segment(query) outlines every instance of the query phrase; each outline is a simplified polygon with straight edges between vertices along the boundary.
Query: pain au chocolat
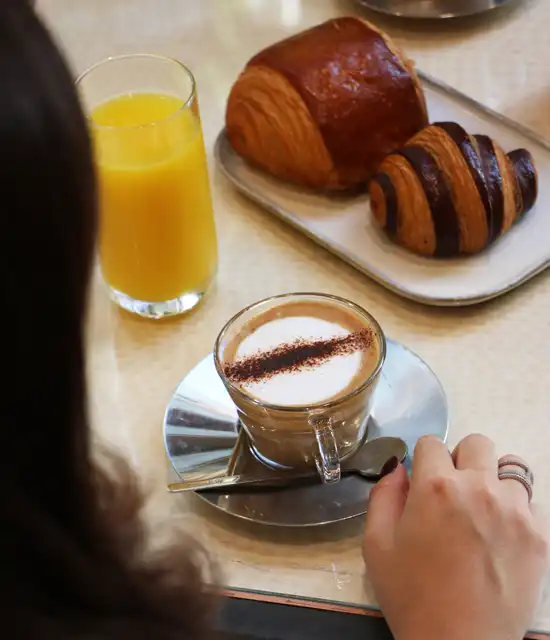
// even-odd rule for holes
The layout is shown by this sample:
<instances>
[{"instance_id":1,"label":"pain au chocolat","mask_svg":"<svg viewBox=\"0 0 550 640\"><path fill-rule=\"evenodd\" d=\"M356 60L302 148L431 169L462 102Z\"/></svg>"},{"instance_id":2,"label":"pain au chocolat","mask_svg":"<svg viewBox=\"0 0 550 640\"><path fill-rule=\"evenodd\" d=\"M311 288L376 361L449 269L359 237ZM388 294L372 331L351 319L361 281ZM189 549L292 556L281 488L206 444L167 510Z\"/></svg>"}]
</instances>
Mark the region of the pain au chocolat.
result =
<instances>
[{"instance_id":1,"label":"pain au chocolat","mask_svg":"<svg viewBox=\"0 0 550 640\"><path fill-rule=\"evenodd\" d=\"M496 240L533 206L537 197L537 174L531 154L522 148L506 154L495 141L484 135L470 135L459 125L453 122L443 122L430 125L415 136L402 148L393 152L385 158L369 186L372 214L395 242L417 253L429 256L449 257L479 252Z\"/></svg>"},{"instance_id":2,"label":"pain au chocolat","mask_svg":"<svg viewBox=\"0 0 550 640\"><path fill-rule=\"evenodd\" d=\"M337 190L366 185L383 158L428 124L425 98L412 64L385 33L360 18L344 17L331 20L271 46L253 56L230 91L226 113L226 134L234 150L245 159L281 179L319 190Z\"/></svg>"}]
</instances>

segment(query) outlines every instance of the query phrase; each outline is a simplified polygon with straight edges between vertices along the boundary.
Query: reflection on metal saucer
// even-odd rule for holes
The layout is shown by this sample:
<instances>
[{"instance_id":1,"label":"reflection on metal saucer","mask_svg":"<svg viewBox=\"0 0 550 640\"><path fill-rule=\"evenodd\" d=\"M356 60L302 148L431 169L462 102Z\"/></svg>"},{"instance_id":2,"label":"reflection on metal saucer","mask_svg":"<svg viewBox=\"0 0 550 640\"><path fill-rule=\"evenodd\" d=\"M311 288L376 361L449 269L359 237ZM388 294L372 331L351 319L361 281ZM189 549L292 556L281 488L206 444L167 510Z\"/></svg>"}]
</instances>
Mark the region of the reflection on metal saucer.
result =
<instances>
[{"instance_id":1,"label":"reflection on metal saucer","mask_svg":"<svg viewBox=\"0 0 550 640\"><path fill-rule=\"evenodd\" d=\"M166 451L175 471L183 479L188 480L234 474L262 477L274 472L256 459L250 451L246 436L239 428L236 410L215 369L212 353L190 371L179 385L166 410L164 421L164 434ZM368 440L382 436L397 436L405 441L411 454L421 435L432 434L446 440L449 418L446 397L438 378L423 360L400 343L388 339L386 359L375 396L372 414L368 428ZM363 515L366 511L368 495L374 484L358 477L349 477L334 485L316 485L269 493L223 495L219 494L197 494L200 498L219 509L244 520L277 526L304 527L333 523Z\"/></svg>"},{"instance_id":2,"label":"reflection on metal saucer","mask_svg":"<svg viewBox=\"0 0 550 640\"><path fill-rule=\"evenodd\" d=\"M446 19L464 17L482 13L502 7L516 0L355 0L362 6L369 9L397 17L423 19Z\"/></svg>"}]
</instances>

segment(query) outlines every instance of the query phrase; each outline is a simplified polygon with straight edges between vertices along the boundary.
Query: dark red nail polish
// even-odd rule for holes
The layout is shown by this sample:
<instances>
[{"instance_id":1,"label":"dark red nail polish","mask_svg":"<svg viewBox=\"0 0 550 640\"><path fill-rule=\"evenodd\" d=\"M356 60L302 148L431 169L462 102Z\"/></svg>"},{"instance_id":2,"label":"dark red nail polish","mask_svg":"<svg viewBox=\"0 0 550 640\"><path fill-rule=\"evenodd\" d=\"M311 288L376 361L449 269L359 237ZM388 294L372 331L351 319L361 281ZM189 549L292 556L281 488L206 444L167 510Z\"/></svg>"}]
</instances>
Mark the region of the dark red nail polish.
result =
<instances>
[{"instance_id":1,"label":"dark red nail polish","mask_svg":"<svg viewBox=\"0 0 550 640\"><path fill-rule=\"evenodd\" d=\"M381 476L385 476L393 472L398 467L399 463L399 461L397 457L394 456L389 459L386 462L383 466L381 472Z\"/></svg>"}]
</instances>

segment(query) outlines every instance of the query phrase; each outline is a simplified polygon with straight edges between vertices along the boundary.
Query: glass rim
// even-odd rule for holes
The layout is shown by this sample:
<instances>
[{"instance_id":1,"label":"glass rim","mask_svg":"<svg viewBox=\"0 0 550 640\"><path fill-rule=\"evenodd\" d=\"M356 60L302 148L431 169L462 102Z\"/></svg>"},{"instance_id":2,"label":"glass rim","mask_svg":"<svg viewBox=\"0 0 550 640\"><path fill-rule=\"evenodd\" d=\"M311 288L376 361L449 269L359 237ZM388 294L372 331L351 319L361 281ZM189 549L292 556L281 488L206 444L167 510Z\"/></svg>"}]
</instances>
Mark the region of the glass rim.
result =
<instances>
[{"instance_id":1,"label":"glass rim","mask_svg":"<svg viewBox=\"0 0 550 640\"><path fill-rule=\"evenodd\" d=\"M225 385L235 394L256 406L270 410L291 413L325 410L332 408L358 395L370 386L377 378L382 368L386 358L387 345L385 335L378 321L367 311L359 305L345 298L333 294L314 292L292 292L267 297L247 306L232 316L222 328L215 342L213 355L216 370ZM340 303L367 319L376 332L380 345L380 350L376 367L366 380L354 390L339 398L326 402L307 405L300 405L282 406L262 401L247 393L228 379L224 372L219 353L221 342L234 322L246 313L268 302L293 297L301 298L312 297L322 298Z\"/></svg>"},{"instance_id":2,"label":"glass rim","mask_svg":"<svg viewBox=\"0 0 550 640\"><path fill-rule=\"evenodd\" d=\"M75 81L75 85L78 89L82 82L96 70L113 62L140 58L172 63L178 67L187 75L190 80L191 84L189 95L183 102L182 106L169 115L159 120L154 120L145 124L139 125L125 125L121 126L105 125L96 122L85 112L86 119L91 126L100 129L117 131L142 129L161 124L170 120L180 114L186 109L190 108L196 94L196 81L194 75L188 67L178 60L174 58L157 54L139 53L133 54L125 54L109 57L101 60L95 63L80 74Z\"/></svg>"}]
</instances>

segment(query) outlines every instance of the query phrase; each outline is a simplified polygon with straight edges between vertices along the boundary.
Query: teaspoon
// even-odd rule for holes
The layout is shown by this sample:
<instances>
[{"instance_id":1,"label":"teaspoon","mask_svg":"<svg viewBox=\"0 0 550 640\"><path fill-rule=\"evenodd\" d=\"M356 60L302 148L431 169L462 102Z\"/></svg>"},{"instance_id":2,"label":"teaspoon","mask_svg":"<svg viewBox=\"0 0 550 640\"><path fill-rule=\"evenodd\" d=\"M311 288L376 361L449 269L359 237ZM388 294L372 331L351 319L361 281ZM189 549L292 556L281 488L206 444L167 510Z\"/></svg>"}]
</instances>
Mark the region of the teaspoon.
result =
<instances>
[{"instance_id":1,"label":"teaspoon","mask_svg":"<svg viewBox=\"0 0 550 640\"><path fill-rule=\"evenodd\" d=\"M232 475L192 481L170 483L167 488L169 492L174 493L193 491L201 493L220 493L225 494L280 490L305 485L322 483L321 479L317 472L313 471L296 473L290 472L269 477L256 478L240 475ZM403 461L407 454L407 446L402 439L394 437L381 437L366 442L352 457L341 463L341 478L352 475L372 481L378 480L385 475L385 466L391 459L396 458L399 462Z\"/></svg>"}]
</instances>

